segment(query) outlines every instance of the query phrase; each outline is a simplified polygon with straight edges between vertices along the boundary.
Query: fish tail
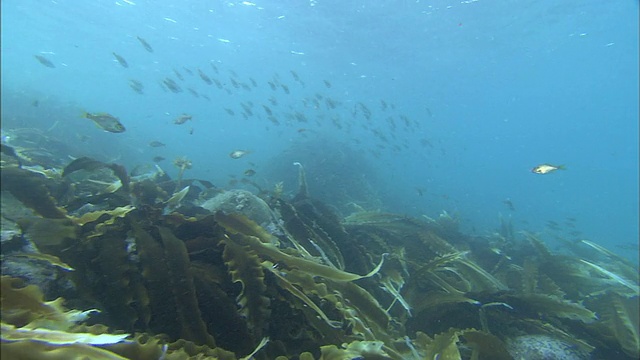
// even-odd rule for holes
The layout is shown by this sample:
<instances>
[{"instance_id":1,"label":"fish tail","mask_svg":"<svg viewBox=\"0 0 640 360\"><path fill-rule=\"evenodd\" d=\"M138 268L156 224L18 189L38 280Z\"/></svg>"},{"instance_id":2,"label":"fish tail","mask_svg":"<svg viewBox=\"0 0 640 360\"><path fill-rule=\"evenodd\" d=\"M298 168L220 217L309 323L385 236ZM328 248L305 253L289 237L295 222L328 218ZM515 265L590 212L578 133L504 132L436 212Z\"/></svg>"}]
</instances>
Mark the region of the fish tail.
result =
<instances>
[{"instance_id":1,"label":"fish tail","mask_svg":"<svg viewBox=\"0 0 640 360\"><path fill-rule=\"evenodd\" d=\"M565 170L567 169L565 165L564 164L562 165L558 165L557 168L559 170Z\"/></svg>"},{"instance_id":2,"label":"fish tail","mask_svg":"<svg viewBox=\"0 0 640 360\"><path fill-rule=\"evenodd\" d=\"M88 113L85 111L81 111L80 116L80 117L85 118L89 118L89 113Z\"/></svg>"}]
</instances>

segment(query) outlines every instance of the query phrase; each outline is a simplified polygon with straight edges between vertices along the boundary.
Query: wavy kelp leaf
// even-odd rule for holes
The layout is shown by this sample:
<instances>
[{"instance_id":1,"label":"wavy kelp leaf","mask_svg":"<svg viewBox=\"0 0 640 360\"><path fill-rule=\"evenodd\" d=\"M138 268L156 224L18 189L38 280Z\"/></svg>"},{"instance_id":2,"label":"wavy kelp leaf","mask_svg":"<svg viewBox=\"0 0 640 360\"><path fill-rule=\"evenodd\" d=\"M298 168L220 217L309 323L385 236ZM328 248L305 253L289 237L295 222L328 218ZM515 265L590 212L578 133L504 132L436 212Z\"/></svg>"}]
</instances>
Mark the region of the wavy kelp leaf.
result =
<instances>
[{"instance_id":1,"label":"wavy kelp leaf","mask_svg":"<svg viewBox=\"0 0 640 360\"><path fill-rule=\"evenodd\" d=\"M167 263L164 261L165 253L160 241L156 240L153 236L142 228L141 224L137 221L131 221L132 230L131 237L135 238L138 255L145 289L148 294L146 298L146 303L142 306L147 310L142 319L143 323L155 332L162 333L166 333L175 337L179 337L180 324L178 324L175 314L176 310L176 305L172 297L172 290L167 288L170 286L170 275Z\"/></svg>"},{"instance_id":2,"label":"wavy kelp leaf","mask_svg":"<svg viewBox=\"0 0 640 360\"><path fill-rule=\"evenodd\" d=\"M224 245L223 258L228 268L233 282L239 283L243 286L240 293L237 297L237 301L240 307L240 312L247 320L248 326L253 332L256 338L260 338L262 334L262 330L266 327L270 312L269 309L270 300L264 295L266 291L266 287L264 283L264 273L261 261L256 252L248 247L240 245L226 237L220 241L220 245Z\"/></svg>"},{"instance_id":3,"label":"wavy kelp leaf","mask_svg":"<svg viewBox=\"0 0 640 360\"><path fill-rule=\"evenodd\" d=\"M259 225L245 216L239 213L231 214L226 214L221 211L217 211L214 216L215 220L228 232L232 234L236 234L240 233L258 238L263 243L277 244L277 238L269 233Z\"/></svg>"},{"instance_id":4,"label":"wavy kelp leaf","mask_svg":"<svg viewBox=\"0 0 640 360\"><path fill-rule=\"evenodd\" d=\"M164 249L164 258L170 273L169 285L173 293L177 312L178 320L182 327L181 332L181 337L187 339L203 344L211 346L215 346L215 339L207 332L207 328L202 319L197 300L196 293L191 272L189 268L189 257L184 243L174 235L169 228L163 227L158 227L158 229Z\"/></svg>"},{"instance_id":5,"label":"wavy kelp leaf","mask_svg":"<svg viewBox=\"0 0 640 360\"><path fill-rule=\"evenodd\" d=\"M369 333L374 335L373 340L380 340L390 344L393 340L388 332L390 332L389 325L391 319L388 313L368 291L352 282L336 282L329 285L342 300L343 311L347 311L345 317L349 318L351 315L351 320L357 320L356 323L361 323L367 327L363 334ZM355 315L357 319L352 318Z\"/></svg>"},{"instance_id":6,"label":"wavy kelp leaf","mask_svg":"<svg viewBox=\"0 0 640 360\"><path fill-rule=\"evenodd\" d=\"M104 215L109 215L108 219L102 222L103 224L110 225L114 223L116 218L120 218L124 217L131 211L135 209L135 207L131 205L129 205L122 207L118 207L112 210L104 210L86 213L79 218L75 217L71 217L72 221L76 224L80 225L84 225L90 222L94 222Z\"/></svg>"},{"instance_id":7,"label":"wavy kelp leaf","mask_svg":"<svg viewBox=\"0 0 640 360\"><path fill-rule=\"evenodd\" d=\"M593 269L612 280L616 284L621 285L631 290L633 294L640 293L640 288L638 284L630 280L623 278L617 274L614 273L600 266L582 259L578 260Z\"/></svg>"},{"instance_id":8,"label":"wavy kelp leaf","mask_svg":"<svg viewBox=\"0 0 640 360\"><path fill-rule=\"evenodd\" d=\"M640 318L638 302L639 300L638 296L626 298L614 293L608 293L607 298L611 308L604 311L603 320L612 331L616 339L625 353L633 358L640 358L640 333L639 318Z\"/></svg>"},{"instance_id":9,"label":"wavy kelp leaf","mask_svg":"<svg viewBox=\"0 0 640 360\"><path fill-rule=\"evenodd\" d=\"M8 276L2 276L0 280L1 297L2 321L20 327L24 326L36 320L46 320L50 322L60 324L67 328L74 324L67 318L66 310L62 305L65 299L59 298L53 301L45 302L43 293L36 285L30 285L22 287L23 283L21 279Z\"/></svg>"},{"instance_id":10,"label":"wavy kelp leaf","mask_svg":"<svg viewBox=\"0 0 640 360\"><path fill-rule=\"evenodd\" d=\"M357 341L357 340L348 344L341 349L334 345L329 345L321 346L321 355L320 360L335 360L358 359L377 359L381 360L388 359L392 359L383 349L384 343L380 341Z\"/></svg>"},{"instance_id":11,"label":"wavy kelp leaf","mask_svg":"<svg viewBox=\"0 0 640 360\"><path fill-rule=\"evenodd\" d=\"M41 218L37 217L19 219L17 222L28 239L32 241L37 247L50 246L55 246L63 244L68 239L74 240L77 239L78 233L78 228L71 220L66 218L60 219Z\"/></svg>"},{"instance_id":12,"label":"wavy kelp leaf","mask_svg":"<svg viewBox=\"0 0 640 360\"><path fill-rule=\"evenodd\" d=\"M532 233L525 231L522 232L532 245L540 256L542 260L550 260L553 256L552 254L542 240L540 240L537 236Z\"/></svg>"},{"instance_id":13,"label":"wavy kelp leaf","mask_svg":"<svg viewBox=\"0 0 640 360\"><path fill-rule=\"evenodd\" d=\"M306 179L306 175L302 164L298 162L294 162L293 165L298 166L299 169L298 174L298 187L299 185L298 192L293 200L295 201L305 199L309 197L308 187Z\"/></svg>"},{"instance_id":14,"label":"wavy kelp leaf","mask_svg":"<svg viewBox=\"0 0 640 360\"><path fill-rule=\"evenodd\" d=\"M580 304L557 298L548 295L536 294L524 294L520 295L504 295L505 302L511 305L516 309L527 308L537 313L580 321L586 323L591 323L597 319L596 314L592 311Z\"/></svg>"},{"instance_id":15,"label":"wavy kelp leaf","mask_svg":"<svg viewBox=\"0 0 640 360\"><path fill-rule=\"evenodd\" d=\"M29 340L43 342L54 345L82 344L101 345L117 343L123 341L131 335L128 334L121 334L117 335L105 334L96 335L89 333L72 333L64 331L44 329L46 328L33 329L17 328L12 325L2 323L2 339L5 341L18 341Z\"/></svg>"},{"instance_id":16,"label":"wavy kelp leaf","mask_svg":"<svg viewBox=\"0 0 640 360\"><path fill-rule=\"evenodd\" d=\"M459 341L459 330L452 329L444 333L434 335L433 340L426 349L426 359L451 360L461 360L461 355L457 346L457 342Z\"/></svg>"},{"instance_id":17,"label":"wavy kelp leaf","mask_svg":"<svg viewBox=\"0 0 640 360\"><path fill-rule=\"evenodd\" d=\"M58 219L62 219L66 218L66 211L56 206L55 199L52 198L46 185L46 180L43 175L35 173L19 168L9 167L11 168L3 168L0 174L0 189L8 191L28 208L33 209L36 213L45 218Z\"/></svg>"},{"instance_id":18,"label":"wavy kelp leaf","mask_svg":"<svg viewBox=\"0 0 640 360\"><path fill-rule=\"evenodd\" d=\"M320 276L337 281L352 281L373 276L379 271L384 261L384 256L382 256L381 262L369 273L365 275L359 275L347 272L309 260L287 254L281 251L274 245L263 242L255 236L247 236L241 233L230 234L231 239L243 245L247 245L253 249L261 256L265 256L277 262L282 262L290 267L301 269L313 275Z\"/></svg>"},{"instance_id":19,"label":"wavy kelp leaf","mask_svg":"<svg viewBox=\"0 0 640 360\"><path fill-rule=\"evenodd\" d=\"M422 231L417 234L418 240L432 252L438 256L446 256L444 255L460 252L455 247L432 231Z\"/></svg>"},{"instance_id":20,"label":"wavy kelp leaf","mask_svg":"<svg viewBox=\"0 0 640 360\"><path fill-rule=\"evenodd\" d=\"M275 269L273 263L266 261L263 264L264 268L270 270L275 276L279 286L286 290L293 295L302 301L306 305L310 308L328 325L333 328L341 328L342 322L330 320L326 314L302 291L289 282L287 277L288 273L284 271L282 275L279 270Z\"/></svg>"},{"instance_id":21,"label":"wavy kelp leaf","mask_svg":"<svg viewBox=\"0 0 640 360\"><path fill-rule=\"evenodd\" d=\"M410 292L407 296L414 305L414 309L415 313L419 313L440 306L461 303L467 303L475 305L479 305L478 301L458 293L450 293L438 291L431 291L427 292Z\"/></svg>"},{"instance_id":22,"label":"wavy kelp leaf","mask_svg":"<svg viewBox=\"0 0 640 360\"><path fill-rule=\"evenodd\" d=\"M42 253L37 253L13 253L4 256L11 257L19 257L42 261L66 271L74 271L75 269L69 265L65 263L58 257L53 255Z\"/></svg>"},{"instance_id":23,"label":"wavy kelp leaf","mask_svg":"<svg viewBox=\"0 0 640 360\"><path fill-rule=\"evenodd\" d=\"M14 166L18 165L18 167L22 166L22 164L19 157L14 148L5 144L0 143L0 153L4 154L11 157L16 162L12 165ZM3 158L2 165L3 169L7 167L5 162Z\"/></svg>"},{"instance_id":24,"label":"wavy kelp leaf","mask_svg":"<svg viewBox=\"0 0 640 360\"><path fill-rule=\"evenodd\" d=\"M469 259L464 258L456 259L456 268L458 271L472 286L471 290L476 292L485 291L493 292L498 291L507 290L506 286L496 278L474 262Z\"/></svg>"},{"instance_id":25,"label":"wavy kelp leaf","mask_svg":"<svg viewBox=\"0 0 640 360\"><path fill-rule=\"evenodd\" d=\"M102 360L127 360L131 358L121 356L103 348L84 344L77 344L53 346L43 342L35 341L17 341L15 342L9 342L0 344L0 348L3 358L12 359L36 359L59 360L81 359Z\"/></svg>"},{"instance_id":26,"label":"wavy kelp leaf","mask_svg":"<svg viewBox=\"0 0 640 360\"><path fill-rule=\"evenodd\" d=\"M318 223L322 219L319 219L315 207L309 204L310 200L305 202L304 211L310 207L313 208L306 212L311 212L315 215L312 219L299 213L297 208L287 202L279 201L278 206L284 222L285 234L289 235L288 238L295 247L302 251L319 255L327 265L339 268L344 270L344 259L337 245ZM339 225L336 219L335 223Z\"/></svg>"},{"instance_id":27,"label":"wavy kelp leaf","mask_svg":"<svg viewBox=\"0 0 640 360\"><path fill-rule=\"evenodd\" d=\"M127 239L127 234L122 231L114 229L94 238L87 242L82 242L73 248L77 262L74 263L77 270L74 274L81 288L90 289L92 297L101 299L102 306L109 314L112 321L119 327L128 329L147 325L150 310L148 295L143 283L138 265L130 260L131 253L129 251L132 244L133 238ZM94 277L93 274L100 274ZM86 248L90 246L91 250Z\"/></svg>"},{"instance_id":28,"label":"wavy kelp leaf","mask_svg":"<svg viewBox=\"0 0 640 360\"><path fill-rule=\"evenodd\" d=\"M112 170L115 176L119 178L122 184L122 188L127 191L129 190L130 179L127 173L125 168L121 165L115 164L109 164L87 157L81 157L74 160L66 166L63 170L62 176L65 177L72 173L80 170L93 171L97 170L101 168L108 168Z\"/></svg>"},{"instance_id":29,"label":"wavy kelp leaf","mask_svg":"<svg viewBox=\"0 0 640 360\"><path fill-rule=\"evenodd\" d=\"M497 337L489 333L473 329L466 329L461 334L465 341L465 343L473 348L473 353L471 357L473 359L511 360L514 359L513 358L506 349L504 342Z\"/></svg>"}]
</instances>

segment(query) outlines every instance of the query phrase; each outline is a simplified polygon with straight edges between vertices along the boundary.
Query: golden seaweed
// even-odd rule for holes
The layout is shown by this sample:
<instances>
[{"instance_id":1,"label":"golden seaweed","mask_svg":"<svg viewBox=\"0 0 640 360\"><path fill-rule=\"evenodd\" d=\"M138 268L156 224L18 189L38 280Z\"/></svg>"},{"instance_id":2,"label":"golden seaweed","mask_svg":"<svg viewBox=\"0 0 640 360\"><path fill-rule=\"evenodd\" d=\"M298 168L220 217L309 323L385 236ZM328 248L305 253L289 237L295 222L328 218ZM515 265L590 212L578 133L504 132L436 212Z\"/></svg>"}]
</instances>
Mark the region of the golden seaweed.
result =
<instances>
[{"instance_id":1,"label":"golden seaweed","mask_svg":"<svg viewBox=\"0 0 640 360\"><path fill-rule=\"evenodd\" d=\"M40 253L12 253L5 256L14 257L20 257L42 261L66 271L74 271L75 269L69 265L65 263L58 257L50 254Z\"/></svg>"},{"instance_id":2,"label":"golden seaweed","mask_svg":"<svg viewBox=\"0 0 640 360\"><path fill-rule=\"evenodd\" d=\"M57 206L55 199L51 196L46 184L47 179L43 175L15 167L3 168L0 174L0 188L9 192L27 207L34 210L36 213L45 218L58 219L62 219L66 218L66 211Z\"/></svg>"},{"instance_id":3,"label":"golden seaweed","mask_svg":"<svg viewBox=\"0 0 640 360\"><path fill-rule=\"evenodd\" d=\"M347 272L306 259L289 255L281 251L273 244L263 242L255 236L248 236L238 233L230 238L244 245L247 245L256 251L259 255L268 257L274 261L280 261L291 267L302 269L314 275L319 276L338 281L352 281L373 276L379 271L385 259L383 255L379 264L369 273L365 275L359 275Z\"/></svg>"},{"instance_id":4,"label":"golden seaweed","mask_svg":"<svg viewBox=\"0 0 640 360\"><path fill-rule=\"evenodd\" d=\"M247 320L248 327L252 330L255 337L260 338L269 318L270 313L269 308L270 300L265 295L266 287L264 283L264 273L261 261L256 252L251 249L247 246L241 246L227 237L221 240L220 244L224 245L223 258L228 268L233 282L237 282L242 285L242 289L237 298L237 302L240 307L240 312Z\"/></svg>"},{"instance_id":5,"label":"golden seaweed","mask_svg":"<svg viewBox=\"0 0 640 360\"><path fill-rule=\"evenodd\" d=\"M189 268L189 258L184 243L180 240L167 228L163 227L158 228L164 249L165 254L164 258L170 273L172 274L169 285L173 293L173 296L177 309L178 320L181 325L181 337L187 339L210 346L215 347L215 340L207 331L206 326L202 320L201 314L199 309L194 285L192 275Z\"/></svg>"}]
</instances>

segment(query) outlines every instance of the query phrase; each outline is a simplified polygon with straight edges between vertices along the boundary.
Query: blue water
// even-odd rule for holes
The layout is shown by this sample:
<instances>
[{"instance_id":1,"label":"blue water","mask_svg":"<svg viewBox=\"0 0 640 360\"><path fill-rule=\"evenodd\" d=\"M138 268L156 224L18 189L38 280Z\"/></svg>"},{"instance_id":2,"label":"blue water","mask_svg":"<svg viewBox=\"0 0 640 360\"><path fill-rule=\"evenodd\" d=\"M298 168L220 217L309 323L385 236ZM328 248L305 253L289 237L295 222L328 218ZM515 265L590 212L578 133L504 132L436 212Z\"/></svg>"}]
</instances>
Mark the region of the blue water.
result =
<instances>
[{"instance_id":1,"label":"blue water","mask_svg":"<svg viewBox=\"0 0 640 360\"><path fill-rule=\"evenodd\" d=\"M160 154L169 159L161 166L174 173L169 161L182 155L194 162L189 177L209 179L222 186L250 166L258 170L255 180L270 188L278 180L259 178L266 165L293 144L319 136L349 144L373 165L383 204L379 210L434 217L444 211L459 217L464 231L479 235L491 233L499 226L499 216L512 219L516 229L537 232L546 241L587 239L631 258L637 257L638 227L638 1L391 1L339 0L230 2L222 1L2 1L2 129L39 127L89 155L135 167ZM108 112L119 117L128 130L122 134L105 133L78 115L83 111ZM568 169L545 175L532 174L531 168L541 163L564 164ZM303 99L313 99L317 93L340 104L334 109L304 105ZM158 84L169 76L184 89L176 95ZM199 79L197 68L223 83L222 90ZM372 112L370 124L361 114L352 115L360 102ZM132 78L144 84L144 95L136 94L127 83ZM193 121L177 126L172 120L184 112L193 115ZM233 160L227 154L234 149L252 150L245 158ZM279 126L269 121L261 105L267 105L281 121ZM56 68L43 67L33 55L46 56ZM242 118L242 105L251 102L254 115ZM289 87L290 95L267 84L276 81ZM125 69L115 60L112 51L124 57L130 66ZM160 150L146 146L153 139L168 144ZM298 112L308 117L306 124L287 117ZM231 78L250 86L250 90L232 87ZM144 38L155 50L150 54L137 39ZM400 116L404 116L415 125L405 127ZM386 120L390 115L398 125L393 129ZM515 212L504 205L507 198L514 204ZM374 131L386 135L388 142L381 141ZM549 220L559 223L559 229L548 226ZM328 190L309 187L312 194ZM307 170L322 164L306 163ZM339 117L341 129L331 122ZM177 79L174 68L186 79Z\"/></svg>"}]
</instances>

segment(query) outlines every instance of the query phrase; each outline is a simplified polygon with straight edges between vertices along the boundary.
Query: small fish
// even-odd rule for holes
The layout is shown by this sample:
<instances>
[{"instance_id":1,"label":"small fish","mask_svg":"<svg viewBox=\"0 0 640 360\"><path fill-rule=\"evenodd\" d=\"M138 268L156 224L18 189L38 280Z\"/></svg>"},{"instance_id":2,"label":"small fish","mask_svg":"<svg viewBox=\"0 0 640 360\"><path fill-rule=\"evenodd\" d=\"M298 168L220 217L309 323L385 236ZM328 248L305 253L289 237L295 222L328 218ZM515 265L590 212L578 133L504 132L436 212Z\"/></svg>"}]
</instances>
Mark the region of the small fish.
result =
<instances>
[{"instance_id":1,"label":"small fish","mask_svg":"<svg viewBox=\"0 0 640 360\"><path fill-rule=\"evenodd\" d=\"M106 131L114 133L121 133L126 130L124 126L120 123L119 119L110 114L106 113L97 113L93 114L85 112L80 116L91 120L100 128Z\"/></svg>"},{"instance_id":2,"label":"small fish","mask_svg":"<svg viewBox=\"0 0 640 360\"><path fill-rule=\"evenodd\" d=\"M252 169L248 169L244 171L244 175L247 176L252 176L256 174L256 171Z\"/></svg>"},{"instance_id":3,"label":"small fish","mask_svg":"<svg viewBox=\"0 0 640 360\"><path fill-rule=\"evenodd\" d=\"M514 211L516 210L513 204L513 203L510 198L506 198L506 199L502 201L509 209L509 210Z\"/></svg>"},{"instance_id":4,"label":"small fish","mask_svg":"<svg viewBox=\"0 0 640 360\"><path fill-rule=\"evenodd\" d=\"M165 144L159 141L151 141L149 144L149 146L154 147L161 147L165 146Z\"/></svg>"},{"instance_id":5,"label":"small fish","mask_svg":"<svg viewBox=\"0 0 640 360\"><path fill-rule=\"evenodd\" d=\"M55 66L51 61L44 57L40 55L34 55L35 58L43 65L50 68L55 68Z\"/></svg>"},{"instance_id":6,"label":"small fish","mask_svg":"<svg viewBox=\"0 0 640 360\"><path fill-rule=\"evenodd\" d=\"M192 116L187 114L183 114L179 116L174 120L174 124L180 125L183 124L189 120L193 119L192 118Z\"/></svg>"},{"instance_id":7,"label":"small fish","mask_svg":"<svg viewBox=\"0 0 640 360\"><path fill-rule=\"evenodd\" d=\"M250 153L250 151L240 150L234 150L236 151L232 151L229 155L232 159L238 159Z\"/></svg>"},{"instance_id":8,"label":"small fish","mask_svg":"<svg viewBox=\"0 0 640 360\"><path fill-rule=\"evenodd\" d=\"M142 45L148 52L153 53L153 48L142 38L138 36L137 37L138 40Z\"/></svg>"},{"instance_id":9,"label":"small fish","mask_svg":"<svg viewBox=\"0 0 640 360\"><path fill-rule=\"evenodd\" d=\"M151 159L155 162L160 162L164 160L165 160L165 158L161 156L156 156Z\"/></svg>"},{"instance_id":10,"label":"small fish","mask_svg":"<svg viewBox=\"0 0 640 360\"><path fill-rule=\"evenodd\" d=\"M128 64L126 60L121 56L117 54L114 52L112 52L112 53L116 59L118 63L122 66L126 68L128 68Z\"/></svg>"},{"instance_id":11,"label":"small fish","mask_svg":"<svg viewBox=\"0 0 640 360\"><path fill-rule=\"evenodd\" d=\"M141 82L131 79L133 80L129 80L129 86L136 92L140 94L143 94L144 86Z\"/></svg>"},{"instance_id":12,"label":"small fish","mask_svg":"<svg viewBox=\"0 0 640 360\"><path fill-rule=\"evenodd\" d=\"M545 174L553 172L557 170L564 170L566 169L564 165L556 165L546 164L542 164L535 167L531 170L533 173L540 174Z\"/></svg>"}]
</instances>

